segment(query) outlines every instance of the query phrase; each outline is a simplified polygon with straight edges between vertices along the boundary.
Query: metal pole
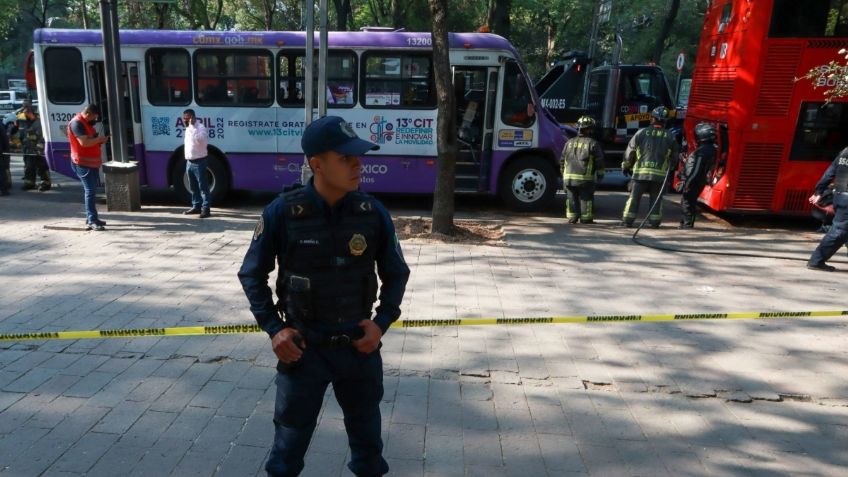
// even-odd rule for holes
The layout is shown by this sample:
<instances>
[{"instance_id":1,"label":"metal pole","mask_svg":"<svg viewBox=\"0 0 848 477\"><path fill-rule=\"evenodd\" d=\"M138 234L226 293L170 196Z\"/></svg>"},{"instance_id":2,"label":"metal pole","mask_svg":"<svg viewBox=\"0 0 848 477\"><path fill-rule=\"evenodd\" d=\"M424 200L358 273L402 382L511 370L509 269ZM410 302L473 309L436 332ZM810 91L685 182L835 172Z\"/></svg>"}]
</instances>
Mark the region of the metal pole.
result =
<instances>
[{"instance_id":1,"label":"metal pole","mask_svg":"<svg viewBox=\"0 0 848 477\"><path fill-rule=\"evenodd\" d=\"M620 63L621 51L623 47L623 40L621 36L616 33L615 38L616 43L613 52L613 62L610 71L605 100L605 106L603 111L602 124L602 128L609 129L615 127L616 105L615 99L617 96L620 79Z\"/></svg>"},{"instance_id":2,"label":"metal pole","mask_svg":"<svg viewBox=\"0 0 848 477\"><path fill-rule=\"evenodd\" d=\"M127 113L128 102L124 100L128 98L124 78L124 66L122 62L117 9L118 0L111 0L113 5L111 11L112 18L113 52L113 60L115 67L113 79L115 83L115 87L117 102L116 107L117 117L115 123L119 128L119 134L118 134L120 153L118 156L120 162L128 162Z\"/></svg>"},{"instance_id":3,"label":"metal pole","mask_svg":"<svg viewBox=\"0 0 848 477\"><path fill-rule=\"evenodd\" d=\"M304 83L303 87L304 101L305 127L312 123L313 115L313 82L314 40L314 0L305 0L306 34L304 77ZM304 163L301 172L301 183L306 184L312 175L311 170L308 164L308 158L304 156Z\"/></svg>"},{"instance_id":4,"label":"metal pole","mask_svg":"<svg viewBox=\"0 0 848 477\"><path fill-rule=\"evenodd\" d=\"M320 10L320 33L319 48L318 81L318 118L327 116L327 73L326 68L328 52L328 23L327 0L320 0L319 8Z\"/></svg>"},{"instance_id":5,"label":"metal pole","mask_svg":"<svg viewBox=\"0 0 848 477\"><path fill-rule=\"evenodd\" d=\"M675 107L681 106L680 105L680 97L679 99L681 85L682 83L682 70L678 71L678 75L677 78L675 91L674 102Z\"/></svg>"},{"instance_id":6,"label":"metal pole","mask_svg":"<svg viewBox=\"0 0 848 477\"><path fill-rule=\"evenodd\" d=\"M118 160L116 154L115 148L116 140L114 137L118 129L115 120L118 114L116 110L117 101L114 101L118 93L114 90L115 86L112 80L112 76L115 69L113 51L114 51L113 38L111 34L112 24L112 19L111 12L112 4L110 0L100 0L100 5L101 25L104 55L104 77L107 96L106 105L99 105L102 111L108 112L109 135L113 136L111 142L112 160Z\"/></svg>"},{"instance_id":7,"label":"metal pole","mask_svg":"<svg viewBox=\"0 0 848 477\"><path fill-rule=\"evenodd\" d=\"M593 21L588 52L589 60L585 73L583 89L583 93L581 101L581 108L585 109L588 101L588 92L590 80L590 72L594 63L595 58L594 58L597 40L600 24L599 13L600 15L600 7L604 0L598 0L595 5L593 17Z\"/></svg>"},{"instance_id":8,"label":"metal pole","mask_svg":"<svg viewBox=\"0 0 848 477\"><path fill-rule=\"evenodd\" d=\"M125 115L124 92L122 77L122 65L120 53L120 46L116 0L101 0L101 14L103 25L104 55L105 76L110 127L112 160L119 162L127 162L127 145Z\"/></svg>"},{"instance_id":9,"label":"metal pole","mask_svg":"<svg viewBox=\"0 0 848 477\"><path fill-rule=\"evenodd\" d=\"M86 6L86 1L88 0L82 0L81 4L82 10L82 17L83 29L88 29L88 22Z\"/></svg>"}]
</instances>

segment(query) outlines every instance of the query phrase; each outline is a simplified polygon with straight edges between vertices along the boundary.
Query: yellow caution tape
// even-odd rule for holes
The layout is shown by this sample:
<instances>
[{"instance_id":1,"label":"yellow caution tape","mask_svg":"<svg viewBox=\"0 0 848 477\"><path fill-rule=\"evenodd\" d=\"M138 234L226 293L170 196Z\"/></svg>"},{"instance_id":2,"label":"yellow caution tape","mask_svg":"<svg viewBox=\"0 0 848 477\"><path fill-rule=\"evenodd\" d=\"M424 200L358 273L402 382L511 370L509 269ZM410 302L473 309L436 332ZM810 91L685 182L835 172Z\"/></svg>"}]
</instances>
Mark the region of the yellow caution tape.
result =
<instances>
[{"instance_id":1,"label":"yellow caution tape","mask_svg":"<svg viewBox=\"0 0 848 477\"><path fill-rule=\"evenodd\" d=\"M671 314L625 315L556 316L546 317L481 318L416 320L403 320L396 322L391 326L404 328L413 327L457 326L478 325L509 325L542 324L590 323L605 322L631 322L636 321L647 322L691 320L749 319L822 317L844 316L848 315L848 310L840 310L838 311L765 312L717 313Z\"/></svg>"},{"instance_id":2,"label":"yellow caution tape","mask_svg":"<svg viewBox=\"0 0 848 477\"><path fill-rule=\"evenodd\" d=\"M553 324L628 322L649 322L695 320L798 318L848 316L848 309L835 311L788 311L766 312L715 313L670 314L562 316L540 317L484 318L440 319L410 319L397 321L390 326L394 328L448 327L453 326ZM264 332L256 325L232 325L102 330L80 331L6 333L0 334L0 342L5 341L124 338L163 336L219 335L255 333Z\"/></svg>"},{"instance_id":3,"label":"yellow caution tape","mask_svg":"<svg viewBox=\"0 0 848 477\"><path fill-rule=\"evenodd\" d=\"M8 333L0 334L0 341L16 341L39 340L68 339L130 338L156 336L176 336L209 335L255 333L263 331L256 325L224 325L220 326L206 326L184 327L125 329L78 331L41 332L19 333Z\"/></svg>"}]
</instances>

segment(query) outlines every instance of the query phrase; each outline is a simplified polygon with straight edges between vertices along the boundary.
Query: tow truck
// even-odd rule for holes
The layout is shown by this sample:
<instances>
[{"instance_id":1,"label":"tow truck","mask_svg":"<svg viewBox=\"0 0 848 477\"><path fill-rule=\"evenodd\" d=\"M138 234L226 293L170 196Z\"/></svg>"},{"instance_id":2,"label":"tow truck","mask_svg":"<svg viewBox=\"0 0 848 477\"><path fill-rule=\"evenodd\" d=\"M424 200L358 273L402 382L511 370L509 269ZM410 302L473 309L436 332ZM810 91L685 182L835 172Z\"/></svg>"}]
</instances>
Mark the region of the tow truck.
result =
<instances>
[{"instance_id":1,"label":"tow truck","mask_svg":"<svg viewBox=\"0 0 848 477\"><path fill-rule=\"evenodd\" d=\"M551 112L567 134L572 131L578 118L584 115L592 116L598 124L593 136L600 141L604 150L606 172L603 185L625 185L629 179L621 173L620 166L624 151L629 141L638 130L650 124L652 110L659 106L666 106L674 118L670 127L675 128L683 119L683 111L675 109L667 78L660 67L650 64L623 64L619 62L621 44L619 39L612 64L592 67L592 60L586 53L579 51L569 51L535 85L543 106Z\"/></svg>"}]
</instances>

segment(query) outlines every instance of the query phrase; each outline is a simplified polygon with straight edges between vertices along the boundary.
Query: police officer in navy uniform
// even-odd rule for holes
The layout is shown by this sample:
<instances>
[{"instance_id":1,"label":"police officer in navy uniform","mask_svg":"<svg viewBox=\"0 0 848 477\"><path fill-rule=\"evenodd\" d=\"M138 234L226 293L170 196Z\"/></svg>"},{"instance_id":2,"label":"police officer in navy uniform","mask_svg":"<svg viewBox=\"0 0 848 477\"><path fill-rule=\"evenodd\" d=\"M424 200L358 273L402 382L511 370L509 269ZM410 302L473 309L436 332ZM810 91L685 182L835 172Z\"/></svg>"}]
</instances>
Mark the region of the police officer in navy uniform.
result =
<instances>
[{"instance_id":1,"label":"police officer in navy uniform","mask_svg":"<svg viewBox=\"0 0 848 477\"><path fill-rule=\"evenodd\" d=\"M646 192L649 194L651 206L658 201L658 205L647 218L652 228L659 228L662 220L662 186L669 171L676 170L679 146L672 133L665 128L670 116L669 110L661 105L651 112L652 119L650 126L639 130L633 137L626 148L621 167L624 174L632 177L630 194L624 208L621 226L632 227L637 215L642 195Z\"/></svg>"},{"instance_id":2,"label":"police officer in navy uniform","mask_svg":"<svg viewBox=\"0 0 848 477\"><path fill-rule=\"evenodd\" d=\"M699 123L695 126L694 131L697 147L685 160L679 176L679 190L682 194L681 203L682 218L678 227L682 229L693 228L697 213L697 200L707 182L707 175L714 166L717 153L716 138L717 134L715 126L709 123Z\"/></svg>"},{"instance_id":3,"label":"police officer in navy uniform","mask_svg":"<svg viewBox=\"0 0 848 477\"><path fill-rule=\"evenodd\" d=\"M834 185L833 203L835 215L830 229L823 237L807 263L807 268L815 270L828 271L834 271L835 267L826 264L827 260L831 258L848 240L848 148L844 148L838 155L824 173L815 188L815 192L809 199L809 203L817 203L832 181Z\"/></svg>"},{"instance_id":4,"label":"police officer in navy uniform","mask_svg":"<svg viewBox=\"0 0 848 477\"><path fill-rule=\"evenodd\" d=\"M330 382L342 411L351 451L350 470L357 476L379 476L388 472L388 465L382 456L380 402L383 396L383 369L379 350L381 338L400 314L400 306L409 275L390 215L379 201L359 190L361 164L358 156L379 147L357 137L352 127L341 118L329 116L317 120L305 129L301 145L314 175L306 186L287 191L266 207L256 227L252 241L238 275L259 326L269 334L278 363L274 442L266 468L269 476L296 476L301 472L326 389ZM275 306L267 278L274 267L278 267L276 293L280 301ZM372 308L378 294L377 275L380 280L379 303L372 318Z\"/></svg>"}]
</instances>

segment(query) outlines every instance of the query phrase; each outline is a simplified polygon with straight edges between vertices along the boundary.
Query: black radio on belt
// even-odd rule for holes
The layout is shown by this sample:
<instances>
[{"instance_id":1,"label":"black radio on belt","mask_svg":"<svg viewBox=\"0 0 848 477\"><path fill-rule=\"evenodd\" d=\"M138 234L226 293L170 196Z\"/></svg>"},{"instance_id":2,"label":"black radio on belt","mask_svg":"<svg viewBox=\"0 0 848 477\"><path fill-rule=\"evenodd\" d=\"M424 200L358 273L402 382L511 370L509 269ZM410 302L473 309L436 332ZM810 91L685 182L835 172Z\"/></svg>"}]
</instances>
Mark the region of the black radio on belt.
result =
<instances>
[{"instance_id":1,"label":"black radio on belt","mask_svg":"<svg viewBox=\"0 0 848 477\"><path fill-rule=\"evenodd\" d=\"M311 289L311 282L309 278L295 275L291 275L289 278L289 282L288 286L290 291L295 292L309 292Z\"/></svg>"},{"instance_id":2,"label":"black radio on belt","mask_svg":"<svg viewBox=\"0 0 848 477\"><path fill-rule=\"evenodd\" d=\"M291 275L286 279L286 287L285 310L287 317L298 321L307 321L312 318L311 293L311 282L309 278L295 275Z\"/></svg>"}]
</instances>

